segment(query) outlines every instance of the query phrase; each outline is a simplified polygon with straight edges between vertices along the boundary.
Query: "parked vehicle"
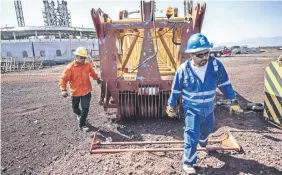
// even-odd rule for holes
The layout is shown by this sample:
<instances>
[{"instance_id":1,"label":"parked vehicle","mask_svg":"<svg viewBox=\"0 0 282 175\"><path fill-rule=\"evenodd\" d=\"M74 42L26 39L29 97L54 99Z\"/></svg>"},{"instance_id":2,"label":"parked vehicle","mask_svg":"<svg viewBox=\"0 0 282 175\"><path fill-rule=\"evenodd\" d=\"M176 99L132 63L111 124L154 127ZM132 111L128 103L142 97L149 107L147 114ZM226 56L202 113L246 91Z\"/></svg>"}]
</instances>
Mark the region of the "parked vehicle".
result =
<instances>
[{"instance_id":1,"label":"parked vehicle","mask_svg":"<svg viewBox=\"0 0 282 175\"><path fill-rule=\"evenodd\" d=\"M212 56L221 57L223 55L227 56L231 56L231 50L229 49L225 46L218 46L220 47L215 47L210 50L211 57Z\"/></svg>"},{"instance_id":2,"label":"parked vehicle","mask_svg":"<svg viewBox=\"0 0 282 175\"><path fill-rule=\"evenodd\" d=\"M260 49L259 48L255 48L255 47L250 48L246 46L242 46L239 50L238 48L236 55L237 53L242 54L256 54L260 53ZM234 51L232 53L236 52L236 50L232 50Z\"/></svg>"},{"instance_id":3,"label":"parked vehicle","mask_svg":"<svg viewBox=\"0 0 282 175\"><path fill-rule=\"evenodd\" d=\"M248 47L246 46L242 46L240 52L242 54L247 54L248 52Z\"/></svg>"},{"instance_id":4,"label":"parked vehicle","mask_svg":"<svg viewBox=\"0 0 282 175\"><path fill-rule=\"evenodd\" d=\"M261 49L257 48L253 47L254 48L249 48L246 46L240 46L242 47L238 46L239 47L235 46L230 47L232 48L231 50L232 54L257 54L261 52L264 52L259 50Z\"/></svg>"},{"instance_id":5,"label":"parked vehicle","mask_svg":"<svg viewBox=\"0 0 282 175\"><path fill-rule=\"evenodd\" d=\"M232 51L236 49L239 49L241 47L239 46L234 46L230 47L231 52Z\"/></svg>"},{"instance_id":6,"label":"parked vehicle","mask_svg":"<svg viewBox=\"0 0 282 175\"><path fill-rule=\"evenodd\" d=\"M256 48L247 48L246 53L249 54L257 54L261 53L260 49Z\"/></svg>"}]
</instances>

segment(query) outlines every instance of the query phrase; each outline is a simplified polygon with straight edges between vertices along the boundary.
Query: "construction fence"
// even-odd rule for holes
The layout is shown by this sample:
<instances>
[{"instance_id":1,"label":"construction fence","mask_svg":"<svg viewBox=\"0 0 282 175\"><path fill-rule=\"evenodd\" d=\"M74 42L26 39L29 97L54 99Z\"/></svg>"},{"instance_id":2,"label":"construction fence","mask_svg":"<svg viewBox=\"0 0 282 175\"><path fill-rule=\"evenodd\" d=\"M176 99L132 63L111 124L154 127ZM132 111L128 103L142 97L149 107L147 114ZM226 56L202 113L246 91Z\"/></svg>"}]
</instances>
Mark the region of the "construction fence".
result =
<instances>
[{"instance_id":1,"label":"construction fence","mask_svg":"<svg viewBox=\"0 0 282 175\"><path fill-rule=\"evenodd\" d=\"M19 72L29 70L36 70L41 69L45 67L50 67L53 65L52 61L45 61L40 57L29 57L23 58L11 57L7 57L5 58L1 58L1 73L12 72Z\"/></svg>"}]
</instances>

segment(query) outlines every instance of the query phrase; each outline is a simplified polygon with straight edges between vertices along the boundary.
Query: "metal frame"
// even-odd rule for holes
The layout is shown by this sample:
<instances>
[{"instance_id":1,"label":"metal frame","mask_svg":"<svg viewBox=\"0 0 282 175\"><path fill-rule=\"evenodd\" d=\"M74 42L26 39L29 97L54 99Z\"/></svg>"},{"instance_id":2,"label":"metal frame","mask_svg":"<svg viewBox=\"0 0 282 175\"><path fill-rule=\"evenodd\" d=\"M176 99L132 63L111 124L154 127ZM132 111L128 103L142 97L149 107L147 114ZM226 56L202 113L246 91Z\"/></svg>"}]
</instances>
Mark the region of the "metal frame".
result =
<instances>
[{"instance_id":1,"label":"metal frame","mask_svg":"<svg viewBox=\"0 0 282 175\"><path fill-rule=\"evenodd\" d=\"M67 7L67 1L61 0L61 3L57 0L57 7L55 7L55 3L54 1L48 2L48 0L43 0L44 8L42 11L43 15L44 22L45 26L65 26L70 27L71 25L71 16L70 12Z\"/></svg>"},{"instance_id":2,"label":"metal frame","mask_svg":"<svg viewBox=\"0 0 282 175\"><path fill-rule=\"evenodd\" d=\"M127 11L121 11L119 15L119 20L113 20L105 13L100 9L92 9L91 13L97 36L99 43L99 50L101 74L103 81L101 85L101 91L99 104L104 107L105 112L109 108L117 108L116 120L126 119L167 117L166 110L167 103L171 90L172 81L176 70L185 60L190 55L185 55L184 52L188 39L192 34L201 32L203 22L206 8L205 2L201 5L198 3L193 7L192 1L186 2L184 9L186 13L184 17L178 17L178 9L174 9L174 15L170 14L166 14L167 18L163 17L159 18L155 17L155 1L146 2L142 0L140 3L140 10L133 13L140 12L140 19L129 19ZM95 133L90 149L90 154L129 152L155 152L178 151L183 151L184 141L155 141L133 142L101 142ZM222 146L213 146L209 145L205 148L198 148L198 151L231 150L239 152L243 150L229 131L222 137L214 140L208 139L209 144L214 143L220 143ZM138 148L120 148L102 149L102 147L114 146L143 145L147 144L181 144L183 147L160 148L148 148L144 149ZM177 108L180 117L181 115L181 101L179 98Z\"/></svg>"},{"instance_id":3,"label":"metal frame","mask_svg":"<svg viewBox=\"0 0 282 175\"><path fill-rule=\"evenodd\" d=\"M176 13L172 18L159 17L155 17L155 1L146 2L142 0L140 6L140 10L135 12L140 12L140 19L131 19L126 16L122 15L119 20L113 20L105 13L100 9L92 9L91 13L99 44L99 51L101 71L101 77L104 80L101 87L100 102L106 112L108 108L117 108L117 114L116 119L119 120L132 115L138 117L167 117L165 112L160 112L156 115L150 111L151 104L145 103L147 99L154 98L158 99L153 111L162 111L166 104L161 102L168 99L163 99L162 93L151 94L147 95L137 93L140 87L158 87L159 92L166 92L170 93L171 86L174 74L178 66L185 61L183 56L185 47L190 36L201 31L202 25L204 18L206 7L204 2L201 6L198 2L193 8L189 3L189 9L183 17L179 17ZM132 105L127 105L129 102L121 99L128 99L128 94L125 92L136 92L137 101L142 103L136 103L132 110ZM144 111L132 113L132 111L139 111L135 109L141 109ZM152 88L148 91L156 91ZM159 61L160 59L164 59L165 56L165 60ZM124 96L119 95L124 93ZM128 113L123 112L128 110Z\"/></svg>"},{"instance_id":4,"label":"metal frame","mask_svg":"<svg viewBox=\"0 0 282 175\"><path fill-rule=\"evenodd\" d=\"M281 129L282 129L282 78L281 80L282 72L282 55L279 56L281 57L278 57L277 61L272 61L266 68L264 80L264 110L263 115L264 119L270 123L271 124Z\"/></svg>"},{"instance_id":5,"label":"metal frame","mask_svg":"<svg viewBox=\"0 0 282 175\"><path fill-rule=\"evenodd\" d=\"M184 140L178 141L149 141L127 142L103 142L99 141L98 137L95 132L93 139L90 149L90 153L93 154L110 153L131 152L158 152L179 151L183 151L183 147L161 148L129 148L117 148L119 149L112 148L102 149L102 147L109 146L113 146L120 145L118 146L138 145L146 145L151 144L149 145L158 144L164 144L168 145L172 144L176 145L180 144L184 144ZM210 144L219 143L222 145L220 146L213 146L209 145L206 147L197 148L197 151L206 151L227 150L233 150L239 152L243 152L242 148L237 142L230 132L226 132L223 136L217 139L208 139L208 143Z\"/></svg>"},{"instance_id":6,"label":"metal frame","mask_svg":"<svg viewBox=\"0 0 282 175\"><path fill-rule=\"evenodd\" d=\"M25 26L25 22L23 12L21 1L22 0L14 0L14 5L16 13L17 21L19 27L23 27Z\"/></svg>"}]
</instances>

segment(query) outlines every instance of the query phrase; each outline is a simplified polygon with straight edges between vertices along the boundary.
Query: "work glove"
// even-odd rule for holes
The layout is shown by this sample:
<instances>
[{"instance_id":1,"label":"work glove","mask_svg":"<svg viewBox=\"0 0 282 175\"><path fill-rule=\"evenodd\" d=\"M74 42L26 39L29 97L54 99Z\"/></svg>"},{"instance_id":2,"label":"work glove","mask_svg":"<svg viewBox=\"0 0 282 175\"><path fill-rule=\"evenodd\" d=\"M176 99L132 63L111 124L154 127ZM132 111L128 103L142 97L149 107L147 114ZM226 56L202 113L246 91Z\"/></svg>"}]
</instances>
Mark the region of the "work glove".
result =
<instances>
[{"instance_id":1,"label":"work glove","mask_svg":"<svg viewBox=\"0 0 282 175\"><path fill-rule=\"evenodd\" d=\"M67 91L63 91L62 90L61 95L66 98L68 95Z\"/></svg>"},{"instance_id":2,"label":"work glove","mask_svg":"<svg viewBox=\"0 0 282 175\"><path fill-rule=\"evenodd\" d=\"M99 78L95 81L97 81L97 84L101 84L102 82L103 81Z\"/></svg>"},{"instance_id":3,"label":"work glove","mask_svg":"<svg viewBox=\"0 0 282 175\"><path fill-rule=\"evenodd\" d=\"M239 105L239 103L237 99L233 99L232 101L231 99L230 110L230 115L237 115L241 113L242 111Z\"/></svg>"},{"instance_id":4,"label":"work glove","mask_svg":"<svg viewBox=\"0 0 282 175\"><path fill-rule=\"evenodd\" d=\"M168 115L168 116L172 118L177 117L176 111L175 108L171 107L172 106L167 106L166 112Z\"/></svg>"}]
</instances>

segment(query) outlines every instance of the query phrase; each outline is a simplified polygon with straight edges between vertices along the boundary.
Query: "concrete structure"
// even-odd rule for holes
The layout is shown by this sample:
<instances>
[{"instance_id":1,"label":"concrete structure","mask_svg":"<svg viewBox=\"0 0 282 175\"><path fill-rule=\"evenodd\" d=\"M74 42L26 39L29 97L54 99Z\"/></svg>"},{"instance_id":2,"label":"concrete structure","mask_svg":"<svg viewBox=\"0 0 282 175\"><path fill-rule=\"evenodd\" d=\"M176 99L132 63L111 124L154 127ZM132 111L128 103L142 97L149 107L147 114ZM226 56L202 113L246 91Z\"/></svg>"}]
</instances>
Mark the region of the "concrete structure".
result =
<instances>
[{"instance_id":1,"label":"concrete structure","mask_svg":"<svg viewBox=\"0 0 282 175\"><path fill-rule=\"evenodd\" d=\"M94 57L98 55L98 44L97 39L63 39L59 40L55 39L35 39L31 40L3 40L1 44L1 58L10 57L15 57L22 58L27 57L40 56L44 60L51 60L57 62L63 62L70 61L74 58L73 52L77 47L81 46L85 47L88 51L89 56ZM34 54L32 53L34 49Z\"/></svg>"},{"instance_id":2,"label":"concrete structure","mask_svg":"<svg viewBox=\"0 0 282 175\"><path fill-rule=\"evenodd\" d=\"M27 39L30 37L37 38L40 36L44 36L46 38L54 37L59 39L62 38L93 38L91 39L96 38L96 33L94 29L92 28L72 27L64 27L44 26L31 26L27 27L9 27L1 28L1 40L25 39Z\"/></svg>"},{"instance_id":3,"label":"concrete structure","mask_svg":"<svg viewBox=\"0 0 282 175\"><path fill-rule=\"evenodd\" d=\"M98 56L98 43L96 37L96 33L94 29L88 28L59 27L52 27L39 26L35 27L19 27L1 28L1 58L12 57L16 57L22 59L26 57L35 57L40 56L44 60L51 60L55 62L64 62L72 60L74 55L72 53L77 47L82 46L88 50L89 56L94 57Z\"/></svg>"}]
</instances>

